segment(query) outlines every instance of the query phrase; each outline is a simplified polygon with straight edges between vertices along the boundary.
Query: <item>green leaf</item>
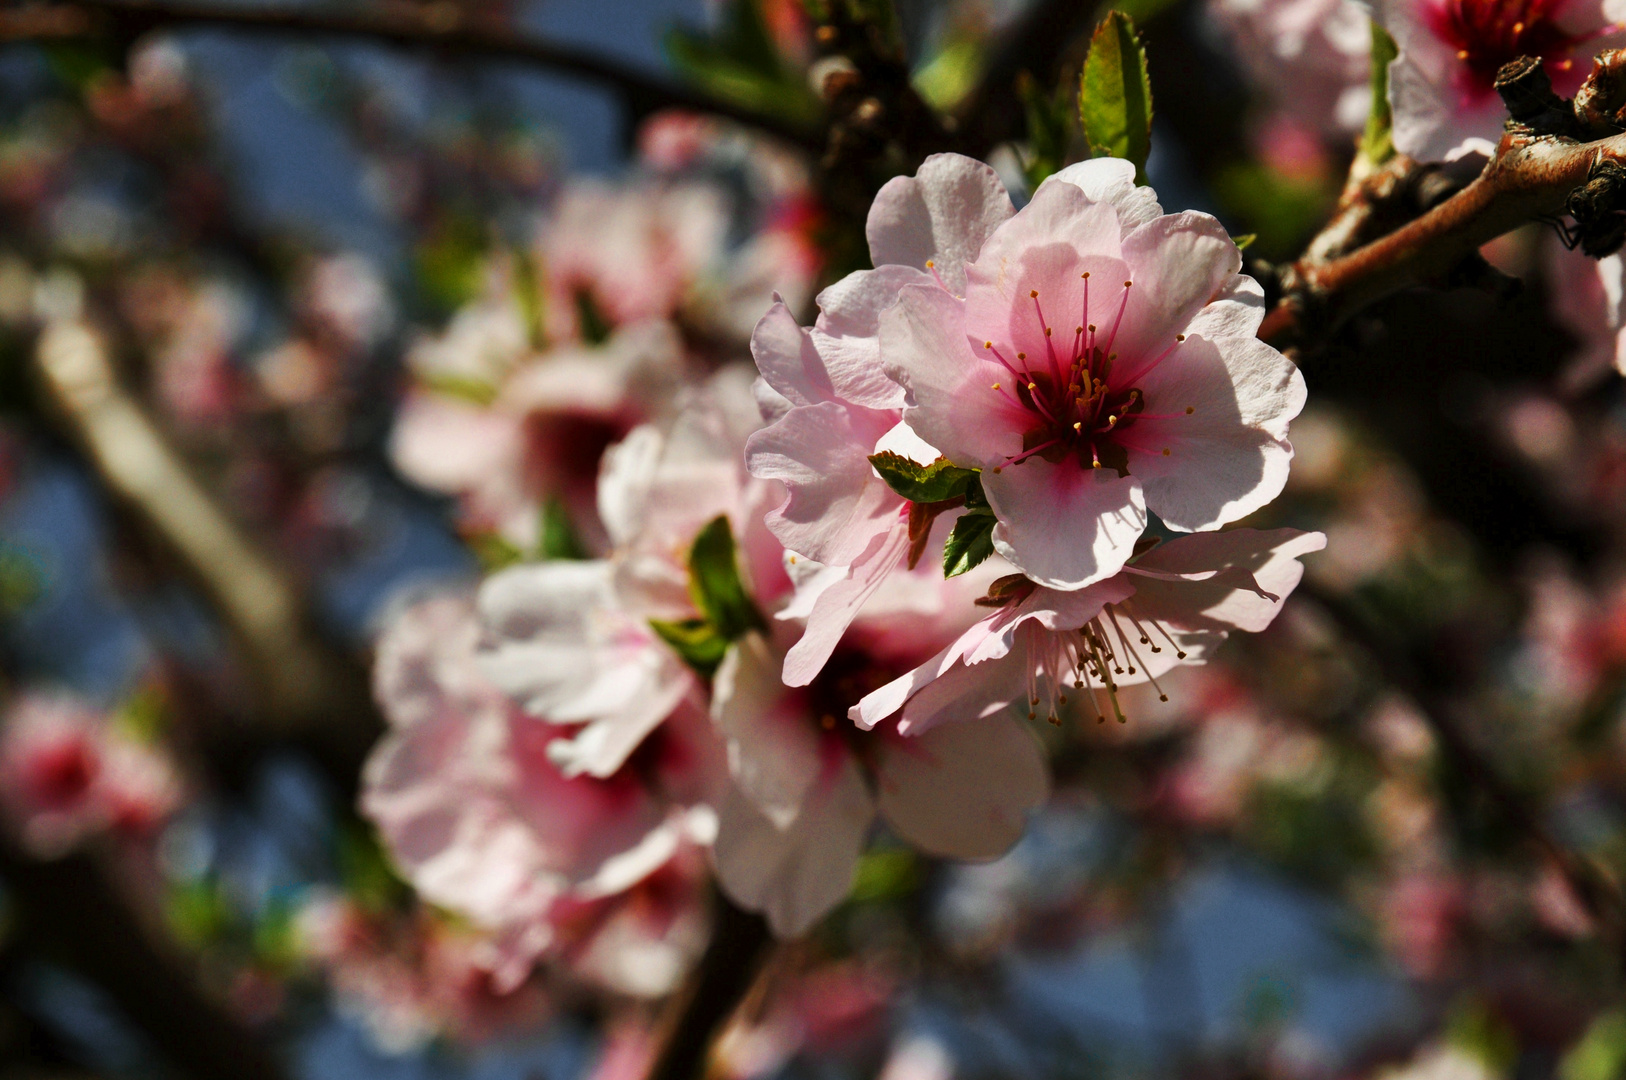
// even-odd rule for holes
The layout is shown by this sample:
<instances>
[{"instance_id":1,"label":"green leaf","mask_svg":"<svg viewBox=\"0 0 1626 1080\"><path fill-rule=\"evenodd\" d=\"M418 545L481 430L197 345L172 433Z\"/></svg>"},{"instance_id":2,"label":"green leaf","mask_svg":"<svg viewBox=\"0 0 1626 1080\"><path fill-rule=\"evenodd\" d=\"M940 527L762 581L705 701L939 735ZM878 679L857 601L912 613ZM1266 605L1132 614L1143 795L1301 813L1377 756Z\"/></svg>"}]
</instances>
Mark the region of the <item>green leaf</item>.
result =
<instances>
[{"instance_id":1,"label":"green leaf","mask_svg":"<svg viewBox=\"0 0 1626 1080\"><path fill-rule=\"evenodd\" d=\"M1581 1038L1559 1063L1558 1074L1560 1080L1616 1080L1626 1074L1626 1014L1616 1009L1599 1014Z\"/></svg>"},{"instance_id":2,"label":"green leaf","mask_svg":"<svg viewBox=\"0 0 1626 1080\"><path fill-rule=\"evenodd\" d=\"M730 642L705 619L674 621L651 619L650 626L686 663L705 679L710 679L723 659Z\"/></svg>"},{"instance_id":3,"label":"green leaf","mask_svg":"<svg viewBox=\"0 0 1626 1080\"><path fill-rule=\"evenodd\" d=\"M1094 155L1127 159L1135 165L1138 181L1144 183L1144 165L1150 149L1150 133L1153 109L1145 52L1131 19L1121 12L1111 11L1098 27L1093 35L1082 79L1080 114L1087 139Z\"/></svg>"},{"instance_id":4,"label":"green leaf","mask_svg":"<svg viewBox=\"0 0 1626 1080\"><path fill-rule=\"evenodd\" d=\"M973 511L965 514L957 521L944 547L944 578L957 576L973 569L993 553L991 534L997 520L990 511Z\"/></svg>"},{"instance_id":5,"label":"green leaf","mask_svg":"<svg viewBox=\"0 0 1626 1080\"><path fill-rule=\"evenodd\" d=\"M935 503L964 496L968 485L978 477L978 470L957 467L942 456L928 465L921 465L906 457L889 451L885 451L870 456L870 462L895 493L912 502L921 503Z\"/></svg>"},{"instance_id":6,"label":"green leaf","mask_svg":"<svg viewBox=\"0 0 1626 1080\"><path fill-rule=\"evenodd\" d=\"M562 501L557 498L549 498L543 504L540 516L540 533L537 553L539 558L546 560L562 559L569 560L580 560L588 558L588 554Z\"/></svg>"},{"instance_id":7,"label":"green leaf","mask_svg":"<svg viewBox=\"0 0 1626 1080\"><path fill-rule=\"evenodd\" d=\"M763 17L760 0L733 0L725 5L717 29L706 33L682 28L669 31L664 40L665 51L674 68L694 85L742 105L769 111L794 122L814 124L823 109L805 79L780 54Z\"/></svg>"},{"instance_id":8,"label":"green leaf","mask_svg":"<svg viewBox=\"0 0 1626 1080\"><path fill-rule=\"evenodd\" d=\"M601 311L591 292L583 287L575 290L574 299L580 332L584 340L591 345L602 345L609 337L612 327Z\"/></svg>"},{"instance_id":9,"label":"green leaf","mask_svg":"<svg viewBox=\"0 0 1626 1080\"><path fill-rule=\"evenodd\" d=\"M746 592L739 573L734 541L727 515L719 515L702 530L693 543L689 554L690 594L705 620L726 643L737 639L751 629L766 630L767 624Z\"/></svg>"},{"instance_id":10,"label":"green leaf","mask_svg":"<svg viewBox=\"0 0 1626 1080\"><path fill-rule=\"evenodd\" d=\"M1257 238L1257 233L1249 233L1240 235L1231 238L1239 251L1246 250Z\"/></svg>"},{"instance_id":11,"label":"green leaf","mask_svg":"<svg viewBox=\"0 0 1626 1080\"><path fill-rule=\"evenodd\" d=\"M1388 65L1396 58L1398 51L1395 41L1375 20L1371 24L1372 45L1371 50L1371 81L1372 100L1366 127L1361 143L1361 155L1374 167L1380 166L1393 157L1395 152L1392 140L1392 116L1387 94Z\"/></svg>"},{"instance_id":12,"label":"green leaf","mask_svg":"<svg viewBox=\"0 0 1626 1080\"><path fill-rule=\"evenodd\" d=\"M428 389L436 393L465 401L482 407L491 405L495 400L499 391L493 384L477 377L447 373L427 373L419 376L419 381Z\"/></svg>"},{"instance_id":13,"label":"green leaf","mask_svg":"<svg viewBox=\"0 0 1626 1080\"><path fill-rule=\"evenodd\" d=\"M525 553L510 541L495 532L482 532L467 537L466 542L485 572L492 573L525 560Z\"/></svg>"}]
</instances>

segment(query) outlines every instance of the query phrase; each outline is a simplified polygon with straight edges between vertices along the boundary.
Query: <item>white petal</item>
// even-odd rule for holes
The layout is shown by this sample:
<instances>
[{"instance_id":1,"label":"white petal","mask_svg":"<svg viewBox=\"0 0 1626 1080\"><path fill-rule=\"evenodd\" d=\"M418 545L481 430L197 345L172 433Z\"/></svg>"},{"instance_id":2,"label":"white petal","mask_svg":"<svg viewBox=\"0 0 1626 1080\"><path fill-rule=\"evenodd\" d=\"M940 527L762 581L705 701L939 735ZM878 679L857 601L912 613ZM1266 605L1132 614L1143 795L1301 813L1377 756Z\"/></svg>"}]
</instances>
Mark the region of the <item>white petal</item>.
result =
<instances>
[{"instance_id":1,"label":"white petal","mask_svg":"<svg viewBox=\"0 0 1626 1080\"><path fill-rule=\"evenodd\" d=\"M991 859L1003 854L1023 835L1028 813L1048 798L1048 777L1044 757L1032 733L1008 717L998 716L987 719L939 726L922 735L888 742L882 751L878 771L878 804L882 814L901 837L930 854L959 859Z\"/></svg>"},{"instance_id":2,"label":"white petal","mask_svg":"<svg viewBox=\"0 0 1626 1080\"><path fill-rule=\"evenodd\" d=\"M949 289L959 293L964 287L964 266L975 260L985 239L1015 211L997 173L984 163L956 154L938 154L927 157L914 177L896 177L883 186L872 203L865 229L874 265L897 264L923 270L931 260Z\"/></svg>"}]
</instances>

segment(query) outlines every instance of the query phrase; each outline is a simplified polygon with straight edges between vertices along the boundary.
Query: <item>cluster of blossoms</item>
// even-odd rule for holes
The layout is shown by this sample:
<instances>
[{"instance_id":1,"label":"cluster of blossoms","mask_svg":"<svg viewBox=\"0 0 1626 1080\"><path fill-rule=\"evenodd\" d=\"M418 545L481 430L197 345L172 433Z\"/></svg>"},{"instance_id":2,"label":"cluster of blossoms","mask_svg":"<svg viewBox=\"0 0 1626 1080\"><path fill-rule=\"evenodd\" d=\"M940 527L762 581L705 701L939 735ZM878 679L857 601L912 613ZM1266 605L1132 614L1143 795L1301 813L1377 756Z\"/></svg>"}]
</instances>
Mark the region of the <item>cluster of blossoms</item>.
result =
<instances>
[{"instance_id":1,"label":"cluster of blossoms","mask_svg":"<svg viewBox=\"0 0 1626 1080\"><path fill-rule=\"evenodd\" d=\"M1019 213L991 168L966 158L940 155L879 193L867 229L876 269L855 273L819 295L820 317L805 330L778 298L750 338L757 371L728 363L704 379L673 364L660 403L607 447L591 488L590 558L521 562L490 575L475 600L441 595L400 610L380 642L376 689L394 728L366 771L363 804L402 870L423 895L489 932L493 977L512 987L540 960L581 955L581 910L675 958L640 970L681 971L691 910L653 917L643 893L685 853L705 849L721 889L785 936L800 935L845 898L875 821L927 855L980 861L1005 853L1049 794L1045 758L1030 719L1122 715L1118 691L1205 659L1228 632L1266 627L1323 537L1292 531L1217 530L1269 503L1288 475L1287 424L1303 405L1303 381L1291 363L1255 338L1264 300L1222 227L1206 214L1165 214L1123 161L1091 161L1051 178ZM652 376L611 375L630 326L600 345L527 363L537 382L551 365L649 390Z\"/></svg>"}]
</instances>

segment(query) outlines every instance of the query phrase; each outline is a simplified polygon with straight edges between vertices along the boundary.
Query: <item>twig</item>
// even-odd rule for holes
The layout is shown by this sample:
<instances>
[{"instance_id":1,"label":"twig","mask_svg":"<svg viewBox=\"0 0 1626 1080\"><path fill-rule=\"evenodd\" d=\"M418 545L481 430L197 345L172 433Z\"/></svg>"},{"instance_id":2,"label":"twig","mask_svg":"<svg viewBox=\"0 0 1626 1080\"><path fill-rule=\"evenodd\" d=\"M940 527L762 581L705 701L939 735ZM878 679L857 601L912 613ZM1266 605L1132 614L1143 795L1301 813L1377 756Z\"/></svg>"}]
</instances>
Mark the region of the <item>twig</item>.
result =
<instances>
[{"instance_id":1,"label":"twig","mask_svg":"<svg viewBox=\"0 0 1626 1080\"><path fill-rule=\"evenodd\" d=\"M0 13L0 42L76 39L109 35L129 40L159 27L210 26L272 33L355 38L398 46L540 66L598 84L616 93L637 120L666 107L704 112L735 120L816 152L824 145L820 134L779 116L648 75L630 65L575 47L501 28L470 23L454 4L390 4L372 12L334 11L283 5L231 5L182 0L67 0L30 4Z\"/></svg>"},{"instance_id":2,"label":"twig","mask_svg":"<svg viewBox=\"0 0 1626 1080\"><path fill-rule=\"evenodd\" d=\"M46 862L35 860L20 851L9 837L0 834L0 865L9 898L15 903L24 941L51 959L64 962L106 992L123 1014L149 1039L154 1049L183 1075L203 1080L283 1080L284 1072L266 1047L224 1010L200 992L195 974L184 959L159 946L125 903L101 862L85 852Z\"/></svg>"},{"instance_id":3,"label":"twig","mask_svg":"<svg viewBox=\"0 0 1626 1080\"><path fill-rule=\"evenodd\" d=\"M739 908L719 891L716 895L716 911L711 939L698 967L663 1019L659 1051L646 1080L701 1080L712 1044L750 989L769 952L771 937L764 918Z\"/></svg>"}]
</instances>

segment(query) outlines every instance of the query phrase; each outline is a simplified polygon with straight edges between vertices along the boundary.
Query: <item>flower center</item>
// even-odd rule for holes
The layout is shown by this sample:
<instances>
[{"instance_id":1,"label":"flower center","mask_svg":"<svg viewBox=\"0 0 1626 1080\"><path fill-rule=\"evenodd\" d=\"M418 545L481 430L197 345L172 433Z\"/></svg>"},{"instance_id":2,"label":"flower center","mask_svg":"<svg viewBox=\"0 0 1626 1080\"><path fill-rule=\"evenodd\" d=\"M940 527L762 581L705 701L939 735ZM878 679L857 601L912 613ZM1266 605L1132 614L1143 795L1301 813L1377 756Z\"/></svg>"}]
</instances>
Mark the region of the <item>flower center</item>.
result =
<instances>
[{"instance_id":1,"label":"flower center","mask_svg":"<svg viewBox=\"0 0 1626 1080\"><path fill-rule=\"evenodd\" d=\"M1082 318L1070 335L1060 334L1047 321L1037 289L1028 295L1043 335L1045 355L1032 357L1022 351L1009 358L990 339L983 348L1010 373L1011 379L993 383L992 388L1032 415L1036 423L1024 434L1023 449L1004 463L1014 466L1036 455L1055 464L1073 456L1082 468L1114 468L1120 476L1128 475L1128 451L1170 454L1170 448L1149 445L1133 431L1137 422L1192 414L1195 410L1188 406L1183 413L1147 414L1145 396L1137 384L1186 339L1184 334L1150 362L1122 362L1113 348L1133 283L1125 280L1109 324L1090 321L1090 274L1085 272Z\"/></svg>"},{"instance_id":2,"label":"flower center","mask_svg":"<svg viewBox=\"0 0 1626 1080\"><path fill-rule=\"evenodd\" d=\"M1104 723L1109 709L1120 723L1127 722L1118 699L1119 686L1116 676L1143 674L1164 702L1168 697L1142 658L1171 650L1178 661L1188 656L1170 629L1157 620L1139 618L1130 599L1105 606L1100 614L1076 630L1057 633L1044 630L1034 623L1022 627L1034 636L1032 655L1036 661L1028 672L1029 720L1037 718L1041 705L1047 705L1050 723L1060 724L1060 709L1067 705L1067 686L1087 694L1100 723ZM1041 699L1041 676L1048 700Z\"/></svg>"},{"instance_id":3,"label":"flower center","mask_svg":"<svg viewBox=\"0 0 1626 1080\"><path fill-rule=\"evenodd\" d=\"M1563 72L1572 66L1567 54L1588 35L1573 35L1559 26L1556 18L1567 0L1447 0L1442 4L1425 6L1425 20L1436 37L1453 49L1462 65L1457 80L1466 104L1474 104L1494 94L1494 76L1503 65L1523 55L1538 56Z\"/></svg>"}]
</instances>

